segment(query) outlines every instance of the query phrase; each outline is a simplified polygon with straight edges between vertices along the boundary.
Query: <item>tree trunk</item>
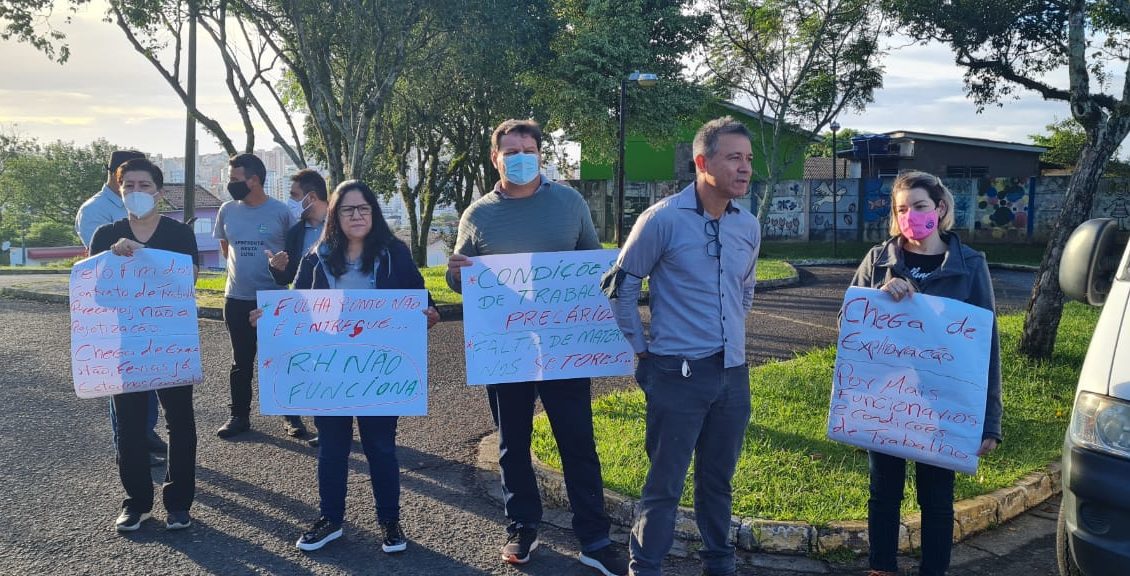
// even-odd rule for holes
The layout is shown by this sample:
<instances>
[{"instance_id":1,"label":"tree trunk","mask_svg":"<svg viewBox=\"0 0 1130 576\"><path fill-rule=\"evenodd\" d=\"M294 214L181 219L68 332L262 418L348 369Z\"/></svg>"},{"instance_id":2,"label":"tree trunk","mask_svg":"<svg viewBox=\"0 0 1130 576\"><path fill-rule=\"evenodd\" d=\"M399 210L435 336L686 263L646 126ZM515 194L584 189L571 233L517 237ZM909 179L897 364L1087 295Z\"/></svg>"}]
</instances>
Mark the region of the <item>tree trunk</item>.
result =
<instances>
[{"instance_id":1,"label":"tree trunk","mask_svg":"<svg viewBox=\"0 0 1130 576\"><path fill-rule=\"evenodd\" d=\"M1047 245L1029 301L1019 348L1020 353L1032 359L1049 359L1053 353L1065 297L1059 287L1058 277L1063 248L1074 229L1090 217L1098 183L1104 167L1116 147L1110 144L1114 135L1107 135L1095 143L1089 138L1075 172L1071 178L1063 207ZM1104 131L1111 131L1109 126Z\"/></svg>"}]
</instances>

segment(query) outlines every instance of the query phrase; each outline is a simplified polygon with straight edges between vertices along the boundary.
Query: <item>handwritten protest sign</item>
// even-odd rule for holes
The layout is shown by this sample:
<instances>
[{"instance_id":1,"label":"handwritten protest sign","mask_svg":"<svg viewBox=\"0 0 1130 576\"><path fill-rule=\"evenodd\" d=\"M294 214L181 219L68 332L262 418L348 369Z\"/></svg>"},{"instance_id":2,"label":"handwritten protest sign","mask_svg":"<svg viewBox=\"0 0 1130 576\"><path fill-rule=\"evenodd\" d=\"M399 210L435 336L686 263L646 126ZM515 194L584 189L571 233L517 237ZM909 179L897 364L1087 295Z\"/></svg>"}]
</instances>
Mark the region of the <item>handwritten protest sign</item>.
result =
<instances>
[{"instance_id":1,"label":"handwritten protest sign","mask_svg":"<svg viewBox=\"0 0 1130 576\"><path fill-rule=\"evenodd\" d=\"M87 398L201 383L203 379L194 286L194 269L191 257L183 254L148 248L135 251L132 257L116 256L107 251L81 261L73 266L70 277L71 344L72 372L76 395Z\"/></svg>"},{"instance_id":2,"label":"handwritten protest sign","mask_svg":"<svg viewBox=\"0 0 1130 576\"><path fill-rule=\"evenodd\" d=\"M947 298L916 294L899 302L879 290L851 287L845 295L831 397L828 431L830 439L878 452L971 474L976 471L984 421L993 314L987 310Z\"/></svg>"},{"instance_id":3,"label":"handwritten protest sign","mask_svg":"<svg viewBox=\"0 0 1130 576\"><path fill-rule=\"evenodd\" d=\"M262 414L340 416L389 415L406 416L427 414L427 320L423 312L427 307L428 299L426 290L279 290L257 292L258 305L265 312L257 324L259 348L259 393Z\"/></svg>"},{"instance_id":4,"label":"handwritten protest sign","mask_svg":"<svg viewBox=\"0 0 1130 576\"><path fill-rule=\"evenodd\" d=\"M474 265L462 270L466 368L469 385L631 374L635 355L619 329L608 301L598 286L602 273L613 265L618 253L617 249L567 252L486 256L473 259Z\"/></svg>"}]
</instances>

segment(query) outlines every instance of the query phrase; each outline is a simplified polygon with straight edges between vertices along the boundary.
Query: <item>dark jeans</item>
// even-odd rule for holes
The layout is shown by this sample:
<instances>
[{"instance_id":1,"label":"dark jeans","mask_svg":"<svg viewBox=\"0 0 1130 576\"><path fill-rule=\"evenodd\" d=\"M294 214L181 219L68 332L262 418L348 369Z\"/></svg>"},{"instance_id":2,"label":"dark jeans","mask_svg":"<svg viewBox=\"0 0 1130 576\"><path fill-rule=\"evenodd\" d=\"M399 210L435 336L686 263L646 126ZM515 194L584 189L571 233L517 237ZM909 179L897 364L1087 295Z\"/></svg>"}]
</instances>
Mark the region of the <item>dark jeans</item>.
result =
<instances>
[{"instance_id":1,"label":"dark jeans","mask_svg":"<svg viewBox=\"0 0 1130 576\"><path fill-rule=\"evenodd\" d=\"M630 570L636 576L659 576L662 562L673 543L676 514L692 455L694 459L694 500L695 518L703 543L699 553L706 574L715 575L733 574L736 570L734 547L730 540L732 501L731 483L751 413L748 366L725 368L722 353L688 362L689 376L684 376L682 357L652 355L643 361L637 372L637 379L646 396L646 446L650 467L641 495L639 513L630 538Z\"/></svg>"},{"instance_id":2,"label":"dark jeans","mask_svg":"<svg viewBox=\"0 0 1130 576\"><path fill-rule=\"evenodd\" d=\"M400 477L395 442L398 417L392 416L360 416L356 418L363 449L370 467L370 479L375 499L378 522L391 523L399 520ZM314 418L319 434L318 461L318 474L321 515L336 523L343 523L347 488L348 464L353 435L353 417L343 416L318 416Z\"/></svg>"},{"instance_id":3,"label":"dark jeans","mask_svg":"<svg viewBox=\"0 0 1130 576\"><path fill-rule=\"evenodd\" d=\"M870 496L868 503L868 524L870 547L869 560L871 570L897 571L896 559L900 522L900 506L903 498L906 473L904 459L875 452L869 452ZM915 462L917 498L921 511L921 561L919 575L924 576L943 576L950 565L954 516L953 502L955 471Z\"/></svg>"},{"instance_id":4,"label":"dark jeans","mask_svg":"<svg viewBox=\"0 0 1130 576\"><path fill-rule=\"evenodd\" d=\"M194 499L195 467L197 441L191 385L160 389L156 392L165 413L168 435L167 469L161 497L167 511L188 511ZM118 418L119 440L119 475L127 495L122 508L132 511L147 512L153 508L153 485L151 476L146 424L148 409L147 391L114 395L112 399Z\"/></svg>"},{"instance_id":5,"label":"dark jeans","mask_svg":"<svg viewBox=\"0 0 1130 576\"><path fill-rule=\"evenodd\" d=\"M558 446L572 516L572 526L584 552L596 551L611 543L609 538L610 520L603 508L603 488L600 464L593 435L591 400L591 382L588 378L499 384L486 386L493 419L499 432L500 466L506 516L510 521L509 531L513 533L519 526L536 527L542 518L543 509L531 458L531 439L535 400L540 396Z\"/></svg>"},{"instance_id":6,"label":"dark jeans","mask_svg":"<svg viewBox=\"0 0 1130 576\"><path fill-rule=\"evenodd\" d=\"M257 347L257 333L255 328L251 326L249 319L250 311L256 308L256 301L225 298L224 318L228 331L233 353L233 360L230 371L231 416L250 417L252 395L252 385Z\"/></svg>"},{"instance_id":7,"label":"dark jeans","mask_svg":"<svg viewBox=\"0 0 1130 576\"><path fill-rule=\"evenodd\" d=\"M145 393L148 399L148 409L146 428L147 433L153 431L158 420L159 411L157 395L153 390ZM119 440L116 411L112 399L109 403L109 412L115 451L118 451L118 438Z\"/></svg>"}]
</instances>

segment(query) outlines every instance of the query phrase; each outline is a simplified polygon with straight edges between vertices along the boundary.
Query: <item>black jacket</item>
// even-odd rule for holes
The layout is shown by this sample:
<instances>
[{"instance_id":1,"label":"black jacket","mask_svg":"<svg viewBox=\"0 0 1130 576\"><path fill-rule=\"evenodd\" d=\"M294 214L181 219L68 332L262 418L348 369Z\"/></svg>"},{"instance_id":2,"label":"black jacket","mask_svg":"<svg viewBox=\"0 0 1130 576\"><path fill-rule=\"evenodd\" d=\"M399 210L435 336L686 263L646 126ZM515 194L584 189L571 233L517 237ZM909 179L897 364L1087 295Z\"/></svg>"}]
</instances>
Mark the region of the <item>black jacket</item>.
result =
<instances>
[{"instance_id":1,"label":"black jacket","mask_svg":"<svg viewBox=\"0 0 1130 576\"><path fill-rule=\"evenodd\" d=\"M304 255L302 249L305 236L306 222L302 220L288 230L285 239L285 251L288 255L289 260L286 268L283 272L269 266L271 274L279 285L286 286L290 285L294 281L298 268L299 264Z\"/></svg>"}]
</instances>

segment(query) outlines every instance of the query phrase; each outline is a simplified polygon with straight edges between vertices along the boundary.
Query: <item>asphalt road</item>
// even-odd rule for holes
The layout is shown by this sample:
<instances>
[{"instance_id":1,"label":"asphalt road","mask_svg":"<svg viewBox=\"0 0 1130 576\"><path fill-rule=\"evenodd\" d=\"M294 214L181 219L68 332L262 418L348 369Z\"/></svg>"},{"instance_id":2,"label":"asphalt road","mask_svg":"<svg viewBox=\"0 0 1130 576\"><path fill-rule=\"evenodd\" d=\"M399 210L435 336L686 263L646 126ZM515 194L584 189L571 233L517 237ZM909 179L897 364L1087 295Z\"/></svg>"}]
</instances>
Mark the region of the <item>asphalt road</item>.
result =
<instances>
[{"instance_id":1,"label":"asphalt road","mask_svg":"<svg viewBox=\"0 0 1130 576\"><path fill-rule=\"evenodd\" d=\"M318 515L315 450L284 436L278 418L252 416L253 431L233 443L217 439L213 432L227 417L229 345L222 322L200 321L206 381L195 390L199 445L194 526L182 532L165 532L159 502L156 517L137 532L123 537L111 529L123 496L114 466L105 399L80 400L73 393L69 364L68 311L63 305L0 299L0 401L5 417L0 420L0 481L9 488L0 492L5 537L0 538L0 574L469 574L592 575L575 560L576 544L569 529L545 525L534 561L518 570L498 560L505 524L500 507L488 498L475 478L476 443L493 430L482 390L464 385L461 322L443 322L431 332L429 356L429 417L401 419L399 438L402 473L402 519L411 545L406 553L389 557L380 551L365 460L356 450L352 458L345 537L315 554L296 551L294 541ZM834 340L835 311L851 272L847 267L805 268L801 286L759 293L749 321L749 355L752 362L785 357ZM1053 504L956 548L954 574L991 574L1037 576L1054 573ZM806 558L756 555L743 574L860 574L861 563L833 565ZM1001 307L1023 306L1031 280L1031 273L994 272ZM698 561L672 560L666 573L678 576L699 574ZM626 378L597 380L593 393L633 384Z\"/></svg>"}]
</instances>

